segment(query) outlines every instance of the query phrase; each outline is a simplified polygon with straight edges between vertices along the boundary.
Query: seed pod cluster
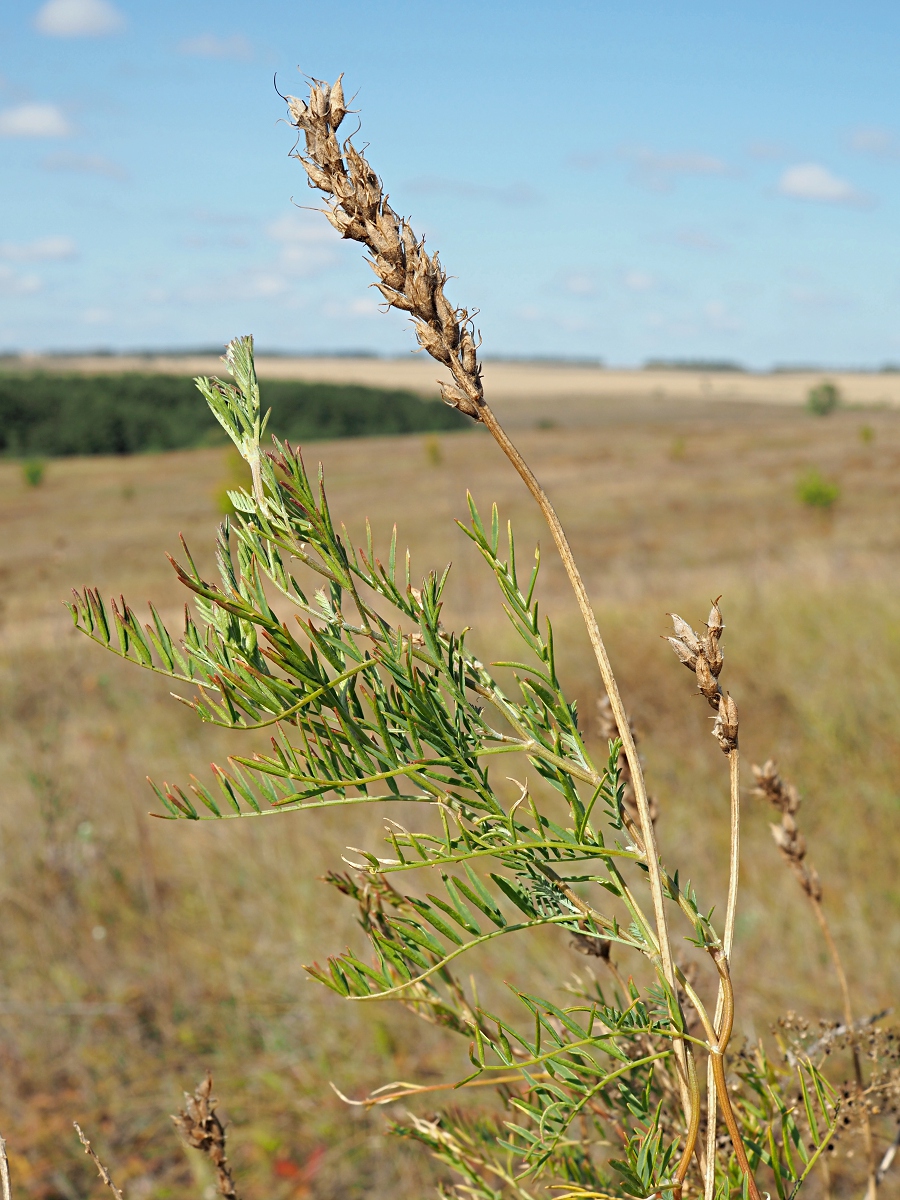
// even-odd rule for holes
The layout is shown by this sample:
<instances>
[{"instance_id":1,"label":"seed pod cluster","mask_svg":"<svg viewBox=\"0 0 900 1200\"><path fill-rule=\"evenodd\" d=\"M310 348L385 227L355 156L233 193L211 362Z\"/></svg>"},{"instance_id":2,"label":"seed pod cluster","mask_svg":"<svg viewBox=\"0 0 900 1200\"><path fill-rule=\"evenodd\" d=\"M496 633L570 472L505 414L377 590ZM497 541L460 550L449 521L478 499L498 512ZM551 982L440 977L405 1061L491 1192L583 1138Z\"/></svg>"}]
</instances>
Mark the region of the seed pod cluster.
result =
<instances>
[{"instance_id":1,"label":"seed pod cluster","mask_svg":"<svg viewBox=\"0 0 900 1200\"><path fill-rule=\"evenodd\" d=\"M757 785L753 792L755 796L769 801L781 814L780 823L770 825L773 837L785 860L793 871L801 887L810 898L818 903L822 898L822 888L817 872L805 861L807 850L805 839L799 829L795 818L801 803L799 794L795 786L783 780L778 773L776 763L770 759L761 768L755 764L752 768Z\"/></svg>"},{"instance_id":2,"label":"seed pod cluster","mask_svg":"<svg viewBox=\"0 0 900 1200\"><path fill-rule=\"evenodd\" d=\"M618 759L618 767L623 788L623 805L634 826L639 826L639 813L633 786L631 772L624 749L620 748ZM603 696L597 703L597 713L598 735L605 742L612 741L618 737L618 729L608 696ZM651 820L655 827L658 816L658 806L654 797L648 796L648 804ZM633 724L629 718L629 724L634 742L638 743L638 736Z\"/></svg>"},{"instance_id":3,"label":"seed pod cluster","mask_svg":"<svg viewBox=\"0 0 900 1200\"><path fill-rule=\"evenodd\" d=\"M332 85L312 79L308 102L293 96L286 97L292 124L304 135L305 153L294 151L308 175L309 186L324 192L329 199L323 213L342 237L363 243L370 252L369 263L378 279L375 285L389 306L410 313L419 347L450 369L454 384L440 382L442 400L479 421L484 395L475 334L469 310L455 308L445 295L446 276L437 254L428 255L407 220L396 215L383 191L382 182L349 138L340 145L336 133L347 111L341 77Z\"/></svg>"},{"instance_id":4,"label":"seed pod cluster","mask_svg":"<svg viewBox=\"0 0 900 1200\"><path fill-rule=\"evenodd\" d=\"M721 689L718 679L723 667L724 657L720 644L724 626L717 599L713 603L706 625L706 634L700 637L688 623L676 614L669 614L673 622L674 635L666 638L682 664L695 674L699 691L716 712L713 733L726 755L737 748L739 723L737 706L732 697Z\"/></svg>"}]
</instances>

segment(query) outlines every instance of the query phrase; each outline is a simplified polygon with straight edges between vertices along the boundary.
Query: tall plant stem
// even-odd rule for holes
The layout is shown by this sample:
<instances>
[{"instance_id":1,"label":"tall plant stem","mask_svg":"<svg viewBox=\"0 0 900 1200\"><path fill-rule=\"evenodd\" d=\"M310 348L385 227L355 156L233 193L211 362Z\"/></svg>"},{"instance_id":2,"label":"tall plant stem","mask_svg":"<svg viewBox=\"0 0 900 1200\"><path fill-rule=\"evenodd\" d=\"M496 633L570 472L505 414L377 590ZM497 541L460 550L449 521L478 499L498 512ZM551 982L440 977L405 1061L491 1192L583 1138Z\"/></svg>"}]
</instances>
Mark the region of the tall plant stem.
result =
<instances>
[{"instance_id":1,"label":"tall plant stem","mask_svg":"<svg viewBox=\"0 0 900 1200\"><path fill-rule=\"evenodd\" d=\"M676 979L665 909L663 880L644 778L630 726L606 649L582 578L563 527L553 506L534 473L512 442L489 406L485 402L479 407L478 415L526 485L539 507L548 525L576 598L609 700L630 771L637 806L663 973L672 991L676 995ZM692 1108L687 1073L686 1049L683 1042L677 1040L674 1045L685 1118L690 1129L692 1118Z\"/></svg>"},{"instance_id":2,"label":"tall plant stem","mask_svg":"<svg viewBox=\"0 0 900 1200\"><path fill-rule=\"evenodd\" d=\"M868 1112L862 1101L864 1084L859 1047L854 1028L854 1019L848 981L838 949L820 899L814 895L809 895L810 902L826 943L838 981L841 993L844 1018L850 1037L856 1089L863 1115L863 1135L867 1161L867 1183L865 1200L875 1200L878 1182L871 1125Z\"/></svg>"},{"instance_id":3,"label":"tall plant stem","mask_svg":"<svg viewBox=\"0 0 900 1200\"><path fill-rule=\"evenodd\" d=\"M750 1200L762 1200L751 1170L738 1123L732 1107L727 1088L724 1064L724 1057L732 1032L734 1016L734 998L728 958L723 949L711 952L720 980L720 994L722 1001L721 1026L715 1040L711 1040L711 1050L710 1059L717 1098L729 1133L740 1168L745 1177Z\"/></svg>"},{"instance_id":4,"label":"tall plant stem","mask_svg":"<svg viewBox=\"0 0 900 1200\"><path fill-rule=\"evenodd\" d=\"M730 834L729 881L723 942L723 950L730 966L734 934L739 878L740 844L740 770L739 749L736 747L728 753L729 765L730 797ZM706 1165L704 1200L713 1200L715 1194L717 1086L714 1059L711 1053L707 1070L707 1098ZM724 998L724 984L720 981L715 1015L716 1029L720 1028L723 1015Z\"/></svg>"}]
</instances>

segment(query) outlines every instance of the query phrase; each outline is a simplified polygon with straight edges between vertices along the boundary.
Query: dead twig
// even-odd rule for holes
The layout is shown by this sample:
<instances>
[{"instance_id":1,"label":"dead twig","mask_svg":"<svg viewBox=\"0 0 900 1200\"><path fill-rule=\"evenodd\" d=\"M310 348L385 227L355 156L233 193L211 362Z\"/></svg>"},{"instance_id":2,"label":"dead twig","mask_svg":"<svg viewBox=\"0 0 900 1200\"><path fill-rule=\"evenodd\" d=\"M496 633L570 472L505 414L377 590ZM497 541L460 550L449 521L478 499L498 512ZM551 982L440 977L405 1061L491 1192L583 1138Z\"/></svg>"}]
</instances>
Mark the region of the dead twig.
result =
<instances>
[{"instance_id":1,"label":"dead twig","mask_svg":"<svg viewBox=\"0 0 900 1200\"><path fill-rule=\"evenodd\" d=\"M100 1177L108 1188L112 1191L117 1200L124 1200L123 1193L113 1182L107 1169L93 1149L90 1142L85 1135L77 1122L72 1122L87 1156L91 1158L98 1170ZM8 1197L6 1176L4 1176L4 1200ZM5 1146L3 1156L4 1166L6 1162Z\"/></svg>"}]
</instances>

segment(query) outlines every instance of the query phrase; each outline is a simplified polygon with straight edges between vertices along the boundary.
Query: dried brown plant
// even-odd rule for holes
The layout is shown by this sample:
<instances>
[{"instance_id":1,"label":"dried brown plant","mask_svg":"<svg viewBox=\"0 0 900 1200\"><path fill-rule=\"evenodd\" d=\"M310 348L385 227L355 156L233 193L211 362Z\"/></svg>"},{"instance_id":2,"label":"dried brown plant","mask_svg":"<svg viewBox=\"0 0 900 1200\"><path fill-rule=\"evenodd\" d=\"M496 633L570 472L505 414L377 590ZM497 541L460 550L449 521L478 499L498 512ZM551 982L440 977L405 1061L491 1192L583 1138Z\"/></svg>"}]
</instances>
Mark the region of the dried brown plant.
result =
<instances>
[{"instance_id":1,"label":"dried brown plant","mask_svg":"<svg viewBox=\"0 0 900 1200\"><path fill-rule=\"evenodd\" d=\"M106 1167L93 1149L91 1144L77 1122L73 1122L74 1126L85 1152L93 1161L104 1184L110 1189L117 1200L125 1200L122 1191L114 1184Z\"/></svg>"},{"instance_id":2,"label":"dried brown plant","mask_svg":"<svg viewBox=\"0 0 900 1200\"><path fill-rule=\"evenodd\" d=\"M305 140L305 153L295 154L306 170L310 185L331 198L323 213L342 237L363 243L370 252L369 263L378 278L377 286L388 306L410 313L419 345L437 360L449 368L456 384L440 383L443 400L476 420L483 420L484 399L475 333L469 311L450 304L443 290L447 279L437 253L429 256L407 220L400 218L390 205L381 182L365 158L347 139L341 147L336 134L347 114L341 76L333 85L317 80L311 85L308 104L295 96L287 97L290 114Z\"/></svg>"},{"instance_id":3,"label":"dried brown plant","mask_svg":"<svg viewBox=\"0 0 900 1200\"><path fill-rule=\"evenodd\" d=\"M752 769L757 785L752 794L769 802L781 815L781 822L770 824L773 839L809 901L824 938L841 992L845 1024L848 1034L854 1073L853 1094L855 1111L861 1126L866 1156L867 1176L866 1200L874 1200L879 1182L869 1105L865 1098L866 1092L860 1044L857 1035L847 974L823 906L823 890L818 873L806 860L807 850L806 841L797 824L796 816L802 802L797 788L779 775L775 761L769 758L762 767L753 764Z\"/></svg>"},{"instance_id":4,"label":"dried brown plant","mask_svg":"<svg viewBox=\"0 0 900 1200\"><path fill-rule=\"evenodd\" d=\"M726 1096L725 1078L721 1059L730 1038L733 1003L729 973L736 916L740 855L740 799L739 718L736 703L720 686L719 679L724 663L724 656L720 643L725 629L718 597L712 604L706 624L706 634L700 635L679 615L671 613L675 635L666 639L683 665L694 673L699 691L716 713L712 732L729 761L730 793L730 836L729 881L721 960L716 963L721 977L716 1008L714 1036L709 1038L721 1051L710 1056L707 1077L707 1122L704 1172L706 1200L713 1200L715 1190L716 1112L716 1096ZM733 1142L736 1135L735 1119L724 1102L723 1111ZM734 1142L739 1159L742 1152Z\"/></svg>"},{"instance_id":5,"label":"dried brown plant","mask_svg":"<svg viewBox=\"0 0 900 1200\"><path fill-rule=\"evenodd\" d=\"M238 1200L236 1188L226 1154L226 1136L225 1129L216 1111L217 1100L212 1096L212 1075L207 1073L206 1078L198 1085L193 1094L185 1093L185 1107L172 1117L173 1123L187 1145L207 1156L215 1172L217 1193L228 1200Z\"/></svg>"}]
</instances>

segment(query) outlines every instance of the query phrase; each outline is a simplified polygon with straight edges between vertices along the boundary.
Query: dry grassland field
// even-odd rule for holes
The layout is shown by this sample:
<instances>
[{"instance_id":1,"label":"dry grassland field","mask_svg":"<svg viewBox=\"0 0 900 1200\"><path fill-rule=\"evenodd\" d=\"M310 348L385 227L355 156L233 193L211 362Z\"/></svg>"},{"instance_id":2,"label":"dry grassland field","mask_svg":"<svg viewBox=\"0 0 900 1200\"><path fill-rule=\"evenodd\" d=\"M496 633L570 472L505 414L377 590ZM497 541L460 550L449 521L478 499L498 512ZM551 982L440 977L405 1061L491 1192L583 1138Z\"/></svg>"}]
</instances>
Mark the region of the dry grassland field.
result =
<instances>
[{"instance_id":1,"label":"dry grassland field","mask_svg":"<svg viewBox=\"0 0 900 1200\"><path fill-rule=\"evenodd\" d=\"M19 1195L74 1200L93 1187L90 1167L70 1135L72 1118L82 1122L108 1157L129 1200L211 1194L200 1155L189 1161L167 1122L182 1092L211 1067L227 1115L236 1170L245 1197L420 1197L440 1175L421 1153L383 1137L384 1113L343 1106L327 1084L354 1097L395 1078L435 1083L467 1073L466 1046L398 1009L347 1004L308 980L301 965L356 942L353 908L316 880L348 845L373 844L380 818L337 811L204 826L152 820L146 776L183 782L235 749L236 736L203 726L169 696L167 682L128 667L75 634L61 605L70 587L88 584L175 616L183 598L164 556L183 532L200 564L210 569L220 493L232 467L218 449L127 458L53 460L40 487L28 488L18 463L0 463L0 725L2 911L0 969L0 1127L10 1146ZM799 408L805 385L735 375L700 388L696 376L648 372L637 391L617 382L605 398L589 393L578 368L558 369L516 401L514 364L487 369L497 380L497 405L556 503L583 568L637 730L659 816L662 852L723 906L728 777L704 706L664 641L671 609L697 625L722 593L727 686L739 703L745 764L773 757L804 794L801 818L861 1014L891 1006L900 982L900 419L898 378L872 375L847 396L865 405L818 419ZM526 493L487 435L473 432L309 445L306 459L324 463L333 511L359 540L366 515L385 550L395 518L418 575L453 560L445 623L470 625L480 653L499 658L510 644L492 579L453 521L466 515L465 489L515 523L522 556L537 539L544 547L543 603L554 616L561 668L594 739L599 689L587 641L550 544ZM745 783L743 886L734 969L742 1001L737 1033L753 1040L790 1008L816 1019L840 1016L840 999L805 900L772 844L767 811ZM498 980L533 970L553 989L588 962L549 933L528 946L501 948ZM796 483L812 468L841 489L829 510L801 504Z\"/></svg>"}]
</instances>

